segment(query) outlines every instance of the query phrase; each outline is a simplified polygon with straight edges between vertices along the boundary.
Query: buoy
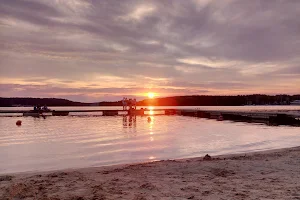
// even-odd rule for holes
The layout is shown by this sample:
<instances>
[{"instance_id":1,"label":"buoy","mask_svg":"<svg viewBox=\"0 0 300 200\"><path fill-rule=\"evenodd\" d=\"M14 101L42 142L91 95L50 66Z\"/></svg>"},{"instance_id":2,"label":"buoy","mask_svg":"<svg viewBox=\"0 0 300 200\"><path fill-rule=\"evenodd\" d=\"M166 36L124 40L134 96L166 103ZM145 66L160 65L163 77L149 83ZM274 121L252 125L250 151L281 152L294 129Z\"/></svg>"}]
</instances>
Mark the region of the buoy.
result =
<instances>
[{"instance_id":1,"label":"buoy","mask_svg":"<svg viewBox=\"0 0 300 200\"><path fill-rule=\"evenodd\" d=\"M17 126L21 126L22 122L21 120L18 120L16 123Z\"/></svg>"},{"instance_id":2,"label":"buoy","mask_svg":"<svg viewBox=\"0 0 300 200\"><path fill-rule=\"evenodd\" d=\"M151 122L152 119L150 118L152 117L148 117L148 122Z\"/></svg>"}]
</instances>

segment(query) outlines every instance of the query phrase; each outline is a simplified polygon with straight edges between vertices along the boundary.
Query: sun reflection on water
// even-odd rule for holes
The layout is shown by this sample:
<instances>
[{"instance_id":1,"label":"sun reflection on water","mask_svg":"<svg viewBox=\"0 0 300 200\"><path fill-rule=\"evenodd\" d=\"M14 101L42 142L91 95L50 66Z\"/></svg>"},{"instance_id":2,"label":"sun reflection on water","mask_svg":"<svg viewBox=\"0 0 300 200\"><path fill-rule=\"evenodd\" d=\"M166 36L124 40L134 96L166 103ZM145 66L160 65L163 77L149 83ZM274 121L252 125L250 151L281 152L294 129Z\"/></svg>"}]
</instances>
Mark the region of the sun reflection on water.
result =
<instances>
[{"instance_id":1,"label":"sun reflection on water","mask_svg":"<svg viewBox=\"0 0 300 200\"><path fill-rule=\"evenodd\" d=\"M152 132L154 121L154 117L153 116L149 117L150 119L151 120L148 119L149 126L150 134L152 133L150 132L154 133Z\"/></svg>"},{"instance_id":2,"label":"sun reflection on water","mask_svg":"<svg viewBox=\"0 0 300 200\"><path fill-rule=\"evenodd\" d=\"M154 142L154 134L153 130L154 120L154 116L150 116L148 117L149 129L150 142ZM155 156L150 156L149 159L150 160L154 161L156 158ZM151 115L151 109L150 111L150 115ZM153 110L152 113L153 115ZM149 119L150 117L150 121Z\"/></svg>"}]
</instances>

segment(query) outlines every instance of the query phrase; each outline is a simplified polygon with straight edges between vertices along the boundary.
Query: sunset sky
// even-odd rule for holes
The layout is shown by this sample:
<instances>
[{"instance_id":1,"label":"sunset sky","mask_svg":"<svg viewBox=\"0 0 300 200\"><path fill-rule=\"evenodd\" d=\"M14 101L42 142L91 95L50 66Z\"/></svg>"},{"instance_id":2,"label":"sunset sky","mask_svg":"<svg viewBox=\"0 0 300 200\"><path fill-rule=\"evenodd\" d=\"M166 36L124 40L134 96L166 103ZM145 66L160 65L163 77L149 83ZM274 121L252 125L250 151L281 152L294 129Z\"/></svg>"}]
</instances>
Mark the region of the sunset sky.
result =
<instances>
[{"instance_id":1,"label":"sunset sky","mask_svg":"<svg viewBox=\"0 0 300 200\"><path fill-rule=\"evenodd\" d=\"M193 95L227 95L261 93L270 94L300 94L300 0L294 0L215 0L156 0L150 1L128 0L0 0L0 97L55 97L86 102L109 100L118 100L124 96L130 97L134 96L140 99L146 98L147 92L153 92L158 96Z\"/></svg>"}]
</instances>

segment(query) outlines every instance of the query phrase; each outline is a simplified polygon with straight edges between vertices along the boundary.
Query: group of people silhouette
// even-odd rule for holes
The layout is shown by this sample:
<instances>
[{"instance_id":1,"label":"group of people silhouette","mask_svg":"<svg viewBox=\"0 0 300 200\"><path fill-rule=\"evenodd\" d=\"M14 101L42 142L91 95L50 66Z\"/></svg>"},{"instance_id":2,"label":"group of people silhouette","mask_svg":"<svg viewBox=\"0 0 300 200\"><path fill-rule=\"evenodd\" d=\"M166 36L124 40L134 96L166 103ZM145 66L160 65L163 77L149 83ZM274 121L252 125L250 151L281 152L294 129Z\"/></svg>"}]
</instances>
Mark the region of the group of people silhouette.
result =
<instances>
[{"instance_id":1,"label":"group of people silhouette","mask_svg":"<svg viewBox=\"0 0 300 200\"><path fill-rule=\"evenodd\" d=\"M129 98L131 99L128 99L124 97L122 101L123 109L123 110L127 110L129 107L129 110L135 109L136 111L136 103L137 103L135 98L133 99Z\"/></svg>"},{"instance_id":2,"label":"group of people silhouette","mask_svg":"<svg viewBox=\"0 0 300 200\"><path fill-rule=\"evenodd\" d=\"M45 111L50 111L50 109L45 105L42 107L39 105L35 106L34 106L33 110L38 112Z\"/></svg>"}]
</instances>

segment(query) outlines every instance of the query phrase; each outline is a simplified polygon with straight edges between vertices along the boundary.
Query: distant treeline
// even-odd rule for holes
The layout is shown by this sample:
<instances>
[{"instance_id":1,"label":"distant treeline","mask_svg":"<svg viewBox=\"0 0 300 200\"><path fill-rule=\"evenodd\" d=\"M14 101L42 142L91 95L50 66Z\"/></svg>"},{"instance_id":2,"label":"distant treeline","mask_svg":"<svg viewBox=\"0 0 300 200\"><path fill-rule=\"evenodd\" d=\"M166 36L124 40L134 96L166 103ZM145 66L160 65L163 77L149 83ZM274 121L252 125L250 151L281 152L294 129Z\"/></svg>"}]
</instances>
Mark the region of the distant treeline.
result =
<instances>
[{"instance_id":1,"label":"distant treeline","mask_svg":"<svg viewBox=\"0 0 300 200\"><path fill-rule=\"evenodd\" d=\"M169 97L150 99L146 99L142 101L137 102L137 106L230 106L253 105L289 105L291 101L298 100L300 99L300 95L274 95L276 96L255 94L253 95L224 96L183 96ZM23 106L45 105L50 106L122 106L122 101L110 102L104 102L88 103L76 102L64 99L52 98L0 98L0 107Z\"/></svg>"},{"instance_id":2,"label":"distant treeline","mask_svg":"<svg viewBox=\"0 0 300 200\"><path fill-rule=\"evenodd\" d=\"M295 100L300 99L300 95L277 95L273 96L267 95L253 94L255 95L249 95L227 96L185 96L169 97L153 99L148 99L138 102L138 106L144 106L148 105L157 106L230 106L253 105L289 105L291 101Z\"/></svg>"},{"instance_id":3,"label":"distant treeline","mask_svg":"<svg viewBox=\"0 0 300 200\"><path fill-rule=\"evenodd\" d=\"M21 106L33 106L37 105L44 106L42 105L53 106L87 106L90 104L88 103L74 102L69 100L56 98L0 98L0 106L2 107Z\"/></svg>"},{"instance_id":4,"label":"distant treeline","mask_svg":"<svg viewBox=\"0 0 300 200\"><path fill-rule=\"evenodd\" d=\"M44 106L42 105L53 106L122 106L122 105L121 101L113 102L106 102L88 103L76 102L64 99L56 98L0 98L0 107L4 107L21 106L33 106L37 105Z\"/></svg>"}]
</instances>

